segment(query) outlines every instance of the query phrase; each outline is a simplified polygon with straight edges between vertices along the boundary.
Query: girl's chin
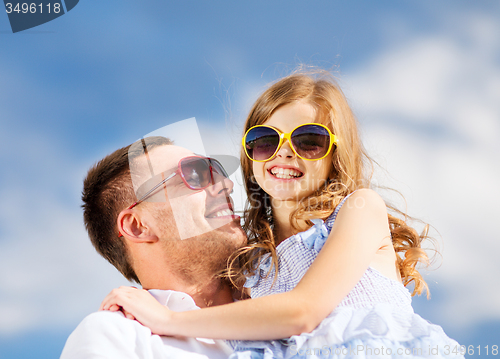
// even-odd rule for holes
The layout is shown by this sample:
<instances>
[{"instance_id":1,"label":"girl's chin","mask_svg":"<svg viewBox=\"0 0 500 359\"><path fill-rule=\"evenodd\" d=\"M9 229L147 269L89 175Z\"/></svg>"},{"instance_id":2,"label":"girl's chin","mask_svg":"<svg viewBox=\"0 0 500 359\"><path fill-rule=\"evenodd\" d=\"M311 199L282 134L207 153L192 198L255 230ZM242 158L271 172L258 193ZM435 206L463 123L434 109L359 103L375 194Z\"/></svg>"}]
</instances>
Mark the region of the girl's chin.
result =
<instances>
[{"instance_id":1,"label":"girl's chin","mask_svg":"<svg viewBox=\"0 0 500 359\"><path fill-rule=\"evenodd\" d=\"M298 202L305 198L307 194L302 193L298 193L294 191L287 191L272 190L268 191L265 191L272 197L273 201L294 202Z\"/></svg>"}]
</instances>

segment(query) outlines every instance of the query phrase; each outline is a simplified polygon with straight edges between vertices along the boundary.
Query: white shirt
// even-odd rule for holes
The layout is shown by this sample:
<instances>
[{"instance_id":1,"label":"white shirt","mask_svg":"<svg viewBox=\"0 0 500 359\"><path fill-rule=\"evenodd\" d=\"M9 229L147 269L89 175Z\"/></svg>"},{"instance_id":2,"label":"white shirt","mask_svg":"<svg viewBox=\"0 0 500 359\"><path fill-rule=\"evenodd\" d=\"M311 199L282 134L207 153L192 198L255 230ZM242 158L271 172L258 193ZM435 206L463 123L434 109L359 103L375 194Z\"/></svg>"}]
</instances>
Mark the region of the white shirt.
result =
<instances>
[{"instance_id":1,"label":"white shirt","mask_svg":"<svg viewBox=\"0 0 500 359\"><path fill-rule=\"evenodd\" d=\"M233 352L223 341L198 338L178 338L154 335L151 333L150 329L133 320L128 319L120 312L99 311L88 315L78 326L69 337L61 355L61 359L102 359L106 358L113 359L148 359L152 358L187 359L191 358L202 359L227 359ZM167 290L150 290L149 292L162 304L175 311L183 311L199 309L189 295L179 292Z\"/></svg>"}]
</instances>

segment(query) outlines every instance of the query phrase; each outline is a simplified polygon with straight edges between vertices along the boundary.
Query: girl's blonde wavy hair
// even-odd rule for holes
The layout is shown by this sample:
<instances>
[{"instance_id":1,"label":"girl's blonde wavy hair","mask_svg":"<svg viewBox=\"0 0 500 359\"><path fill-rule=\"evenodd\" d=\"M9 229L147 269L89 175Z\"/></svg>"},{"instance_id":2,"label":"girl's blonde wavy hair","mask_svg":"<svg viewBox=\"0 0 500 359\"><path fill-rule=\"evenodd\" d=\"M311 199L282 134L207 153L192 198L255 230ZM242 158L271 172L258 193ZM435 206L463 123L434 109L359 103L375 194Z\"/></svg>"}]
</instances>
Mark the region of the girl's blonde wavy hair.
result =
<instances>
[{"instance_id":1,"label":"girl's blonde wavy hair","mask_svg":"<svg viewBox=\"0 0 500 359\"><path fill-rule=\"evenodd\" d=\"M248 115L243 133L253 126L263 124L281 107L296 101L305 101L316 109L318 116L316 121L325 125L339 138L339 142L331 158L333 165L326 183L314 193L301 201L298 207L290 216L293 231L298 232L298 220L306 220L308 224L313 225L309 220L314 218L327 219L344 197L358 189L369 187L372 173L366 171L366 167L373 168L373 161L367 156L360 140L356 120L343 93L330 73L324 70L305 71L299 70L273 83L257 100ZM241 287L246 277L254 274L261 258L267 253L271 253L274 271L278 271L274 227L269 196L256 182L252 169L252 162L246 155L242 148L241 156L244 184L248 198L245 206L243 227L248 236L248 245L233 255L229 262L227 275L236 287ZM427 229L421 236L406 223L408 216L392 207L387 207L404 219L389 214L388 218L394 247L397 254L397 263L404 285L414 282L414 289L412 295L421 294L424 289L429 289L416 267L419 262L428 264L428 256L421 247L421 243L427 236Z\"/></svg>"}]
</instances>

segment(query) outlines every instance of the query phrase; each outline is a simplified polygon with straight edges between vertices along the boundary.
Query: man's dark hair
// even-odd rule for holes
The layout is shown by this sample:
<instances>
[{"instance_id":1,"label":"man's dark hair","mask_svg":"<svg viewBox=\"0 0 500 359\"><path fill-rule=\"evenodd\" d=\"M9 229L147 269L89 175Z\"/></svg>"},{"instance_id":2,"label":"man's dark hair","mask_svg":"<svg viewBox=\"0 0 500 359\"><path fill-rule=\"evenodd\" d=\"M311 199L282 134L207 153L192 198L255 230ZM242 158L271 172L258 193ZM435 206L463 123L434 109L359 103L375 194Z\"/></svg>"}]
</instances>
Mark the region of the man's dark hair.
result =
<instances>
[{"instance_id":1,"label":"man's dark hair","mask_svg":"<svg viewBox=\"0 0 500 359\"><path fill-rule=\"evenodd\" d=\"M82 194L84 223L92 243L96 250L113 265L130 281L140 282L131 264L123 237L119 237L118 229L116 224L119 213L133 203L136 199L130 174L129 157L143 155L144 151L130 151L132 144L115 151L98 162L89 170L84 182ZM169 139L162 137L148 137L147 142L147 149L151 150L155 147L174 144ZM134 146L134 148L142 148L142 146Z\"/></svg>"}]
</instances>

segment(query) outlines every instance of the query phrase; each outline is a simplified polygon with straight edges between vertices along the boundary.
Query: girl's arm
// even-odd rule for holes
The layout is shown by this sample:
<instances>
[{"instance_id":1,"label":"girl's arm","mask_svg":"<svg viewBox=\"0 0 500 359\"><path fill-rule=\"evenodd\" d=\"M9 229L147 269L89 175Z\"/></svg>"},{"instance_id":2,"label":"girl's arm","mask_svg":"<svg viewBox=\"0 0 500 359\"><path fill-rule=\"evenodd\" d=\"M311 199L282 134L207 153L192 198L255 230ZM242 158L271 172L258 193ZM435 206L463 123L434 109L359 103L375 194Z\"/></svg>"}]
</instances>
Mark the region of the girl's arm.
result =
<instances>
[{"instance_id":1,"label":"girl's arm","mask_svg":"<svg viewBox=\"0 0 500 359\"><path fill-rule=\"evenodd\" d=\"M116 290L107 296L100 308L117 310L119 306L136 317L138 321L152 329L153 333L164 335L174 335L220 339L266 340L283 338L311 331L333 310L358 282L374 258L384 239L390 236L385 203L373 190L364 189L356 192L348 198L339 212L331 233L316 259L296 287L289 292L272 295L199 310L183 312L172 312L160 304L145 291L132 288L122 291Z\"/></svg>"}]
</instances>

